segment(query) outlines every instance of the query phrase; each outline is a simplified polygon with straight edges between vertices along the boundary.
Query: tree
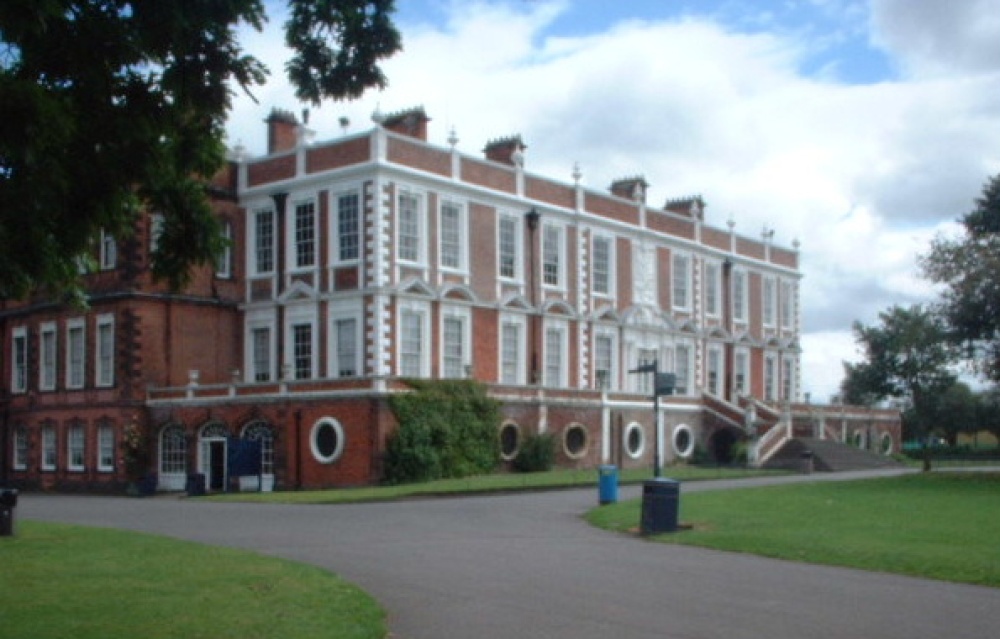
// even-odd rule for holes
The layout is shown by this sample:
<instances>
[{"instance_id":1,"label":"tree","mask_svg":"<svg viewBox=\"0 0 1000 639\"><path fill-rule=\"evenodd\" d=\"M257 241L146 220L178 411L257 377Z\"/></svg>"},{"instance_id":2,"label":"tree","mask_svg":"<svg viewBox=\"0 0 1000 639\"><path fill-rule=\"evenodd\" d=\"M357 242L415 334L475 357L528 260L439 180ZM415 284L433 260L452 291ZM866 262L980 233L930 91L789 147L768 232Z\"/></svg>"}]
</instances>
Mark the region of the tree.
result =
<instances>
[{"instance_id":1,"label":"tree","mask_svg":"<svg viewBox=\"0 0 1000 639\"><path fill-rule=\"evenodd\" d=\"M925 434L932 428L938 415L938 405L945 391L955 383L956 378L949 368L956 359L955 351L948 340L946 331L938 317L918 304L909 308L894 306L879 315L879 325L867 327L858 322L854 323L853 329L857 343L864 350L864 360L856 364L844 363L845 375L841 388L846 402L870 403L890 397L902 399L912 410L908 411L909 423L918 433Z\"/></svg>"},{"instance_id":2,"label":"tree","mask_svg":"<svg viewBox=\"0 0 1000 639\"><path fill-rule=\"evenodd\" d=\"M0 4L0 205L0 299L18 298L42 287L57 292L74 290L79 283L78 261L102 230L120 237L129 234L140 211L147 206L164 215L165 222L154 260L154 273L180 288L187 280L190 267L214 260L224 241L209 207L205 182L225 163L224 126L234 87L249 93L265 81L268 71L261 62L241 49L236 28L246 24L259 31L267 20L263 0L202 0L182 3L151 0L6 0ZM401 49L399 34L391 22L393 0L289 0L290 16L285 26L288 43L295 53L286 68L300 99L311 102L359 97L367 87L383 87L387 81L376 63Z\"/></svg>"},{"instance_id":3,"label":"tree","mask_svg":"<svg viewBox=\"0 0 1000 639\"><path fill-rule=\"evenodd\" d=\"M997 275L1000 271L1000 174L990 179L983 188L982 197L975 200L976 208L959 220L963 228L962 236L954 239L939 237L932 242L930 252L919 260L923 275L932 282L943 285L942 299L938 309L947 326L950 340L963 347L976 372L992 382L1000 382L1000 279Z\"/></svg>"}]
</instances>

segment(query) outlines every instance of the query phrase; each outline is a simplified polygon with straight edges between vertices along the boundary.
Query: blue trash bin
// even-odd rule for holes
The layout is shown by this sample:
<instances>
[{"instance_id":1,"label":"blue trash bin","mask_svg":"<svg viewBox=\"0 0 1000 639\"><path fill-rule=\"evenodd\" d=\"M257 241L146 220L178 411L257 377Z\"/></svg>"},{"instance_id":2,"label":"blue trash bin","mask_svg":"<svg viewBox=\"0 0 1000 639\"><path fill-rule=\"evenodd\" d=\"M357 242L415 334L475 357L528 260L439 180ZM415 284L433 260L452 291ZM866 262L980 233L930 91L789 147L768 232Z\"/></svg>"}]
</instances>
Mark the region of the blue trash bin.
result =
<instances>
[{"instance_id":1,"label":"blue trash bin","mask_svg":"<svg viewBox=\"0 0 1000 639\"><path fill-rule=\"evenodd\" d=\"M612 465L603 465L598 468L599 474L599 503L603 505L617 502L618 498L618 470L616 466Z\"/></svg>"},{"instance_id":2,"label":"blue trash bin","mask_svg":"<svg viewBox=\"0 0 1000 639\"><path fill-rule=\"evenodd\" d=\"M641 509L641 534L648 535L676 531L678 527L678 517L680 482L665 478L644 481Z\"/></svg>"}]
</instances>

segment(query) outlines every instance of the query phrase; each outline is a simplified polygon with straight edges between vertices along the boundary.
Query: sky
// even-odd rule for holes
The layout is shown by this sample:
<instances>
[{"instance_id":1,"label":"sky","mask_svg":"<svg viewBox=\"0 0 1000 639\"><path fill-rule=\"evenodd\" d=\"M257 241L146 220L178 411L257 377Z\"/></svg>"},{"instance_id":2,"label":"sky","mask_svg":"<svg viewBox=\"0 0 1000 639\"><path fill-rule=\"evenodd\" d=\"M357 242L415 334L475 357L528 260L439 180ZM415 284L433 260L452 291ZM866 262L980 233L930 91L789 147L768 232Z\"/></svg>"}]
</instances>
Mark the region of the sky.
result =
<instances>
[{"instance_id":1,"label":"sky","mask_svg":"<svg viewBox=\"0 0 1000 639\"><path fill-rule=\"evenodd\" d=\"M706 200L706 223L723 229L731 219L738 233L757 238L767 226L779 247L801 242L802 390L821 403L837 393L845 362L861 359L851 328L854 321L871 326L889 306L932 302L936 291L919 276L918 256L927 252L933 237L957 233L956 219L970 211L988 178L1000 172L1000 2L994 0L404 0L397 0L395 20L405 49L382 65L390 85L356 100L311 107L309 124L319 141L344 135L339 118L348 117L347 133L371 129L373 111L390 113L422 105L430 117L429 142L445 146L453 129L461 152L477 156L489 140L520 133L526 144L526 171L571 184L574 163L579 163L584 186L603 191L617 178L641 175L649 182L648 203L699 194ZM302 107L283 74L282 9L278 2L263 33L247 32L244 47L272 68L269 83L235 99L227 133L231 146L240 143L253 155L263 154L267 140L263 120L274 106L299 113Z\"/></svg>"}]
</instances>

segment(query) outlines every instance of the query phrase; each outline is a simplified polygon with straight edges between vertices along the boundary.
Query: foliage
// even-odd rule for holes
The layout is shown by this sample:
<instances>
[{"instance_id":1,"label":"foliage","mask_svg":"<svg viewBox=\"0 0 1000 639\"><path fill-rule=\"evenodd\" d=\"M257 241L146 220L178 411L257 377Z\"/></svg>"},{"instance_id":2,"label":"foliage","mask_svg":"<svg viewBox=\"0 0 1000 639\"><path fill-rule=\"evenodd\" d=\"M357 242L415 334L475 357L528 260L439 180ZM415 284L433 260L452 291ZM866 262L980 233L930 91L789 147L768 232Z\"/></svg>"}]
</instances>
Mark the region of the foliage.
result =
<instances>
[{"instance_id":1,"label":"foliage","mask_svg":"<svg viewBox=\"0 0 1000 639\"><path fill-rule=\"evenodd\" d=\"M224 128L234 86L248 92L265 81L268 69L240 46L238 30L245 25L260 31L267 19L263 0L207 0L200 2L134 2L126 0L6 0L0 4L0 190L0 299L20 298L37 289L79 292L79 264L103 230L119 239L128 238L143 207L162 213L165 221L154 260L154 273L177 288L188 282L190 266L212 262L226 242L208 204L206 180L217 173L225 161ZM377 61L400 50L400 36L388 19L394 10L393 0L343 0L321 3L290 0L291 14L285 27L294 55L287 69L301 99L311 101L356 97L366 88L386 85Z\"/></svg>"},{"instance_id":2,"label":"foliage","mask_svg":"<svg viewBox=\"0 0 1000 639\"><path fill-rule=\"evenodd\" d=\"M985 378L995 382L1000 380L1000 280L997 276L1000 271L1000 174L990 179L984 187L981 197L975 200L976 208L959 220L963 228L963 234L955 240L940 236L932 242L930 252L921 258L920 263L924 277L943 286L942 298L938 309L948 329L951 342L965 347L975 370Z\"/></svg>"},{"instance_id":3,"label":"foliage","mask_svg":"<svg viewBox=\"0 0 1000 639\"><path fill-rule=\"evenodd\" d=\"M315 637L374 639L386 636L384 613L370 596L325 570L258 554L118 530L25 521L17 523L16 535L0 542L0 613L2 637L101 639L109 637L140 637L162 639L201 637L225 638L242 637L296 639Z\"/></svg>"},{"instance_id":4,"label":"foliage","mask_svg":"<svg viewBox=\"0 0 1000 639\"><path fill-rule=\"evenodd\" d=\"M844 363L845 379L842 384L842 392L846 402L868 403L887 398L901 398L912 409L910 419L917 432L925 432L932 426L939 412L938 403L944 392L955 383L955 376L948 367L956 360L955 350L947 342L945 329L936 315L918 305L907 308L895 306L880 314L878 325L867 327L856 321L853 328L856 341L864 350L865 359L857 364Z\"/></svg>"},{"instance_id":5,"label":"foliage","mask_svg":"<svg viewBox=\"0 0 1000 639\"><path fill-rule=\"evenodd\" d=\"M124 426L122 435L121 448L122 453L121 462L124 467L127 478L132 481L137 481L147 472L151 459L151 445L148 437L134 419Z\"/></svg>"},{"instance_id":6,"label":"foliage","mask_svg":"<svg viewBox=\"0 0 1000 639\"><path fill-rule=\"evenodd\" d=\"M471 380L407 380L414 391L393 396L389 403L400 427L387 443L385 465L385 479L390 483L404 483L485 473L494 469L499 461L499 442L497 437L500 421L499 403L487 396L485 385Z\"/></svg>"},{"instance_id":7,"label":"foliage","mask_svg":"<svg viewBox=\"0 0 1000 639\"><path fill-rule=\"evenodd\" d=\"M555 461L556 447L556 441L554 435L550 433L531 433L525 437L511 466L513 470L524 473L545 472L552 470Z\"/></svg>"}]
</instances>

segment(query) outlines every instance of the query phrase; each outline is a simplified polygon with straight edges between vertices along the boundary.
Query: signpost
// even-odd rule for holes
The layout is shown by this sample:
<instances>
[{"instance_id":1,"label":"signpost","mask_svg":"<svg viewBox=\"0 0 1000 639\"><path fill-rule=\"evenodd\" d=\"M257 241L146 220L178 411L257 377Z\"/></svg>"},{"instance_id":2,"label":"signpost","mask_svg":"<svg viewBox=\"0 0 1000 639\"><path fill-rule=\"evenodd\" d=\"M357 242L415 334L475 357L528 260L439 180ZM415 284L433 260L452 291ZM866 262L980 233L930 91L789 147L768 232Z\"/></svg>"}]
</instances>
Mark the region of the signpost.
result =
<instances>
[{"instance_id":1,"label":"signpost","mask_svg":"<svg viewBox=\"0 0 1000 639\"><path fill-rule=\"evenodd\" d=\"M655 441L654 446L654 478L661 478L661 441L662 419L659 407L659 396L664 395L672 395L676 384L676 376L672 373L660 373L658 366L658 360L654 359L651 363L644 363L629 371L630 374L653 374L653 401Z\"/></svg>"}]
</instances>

